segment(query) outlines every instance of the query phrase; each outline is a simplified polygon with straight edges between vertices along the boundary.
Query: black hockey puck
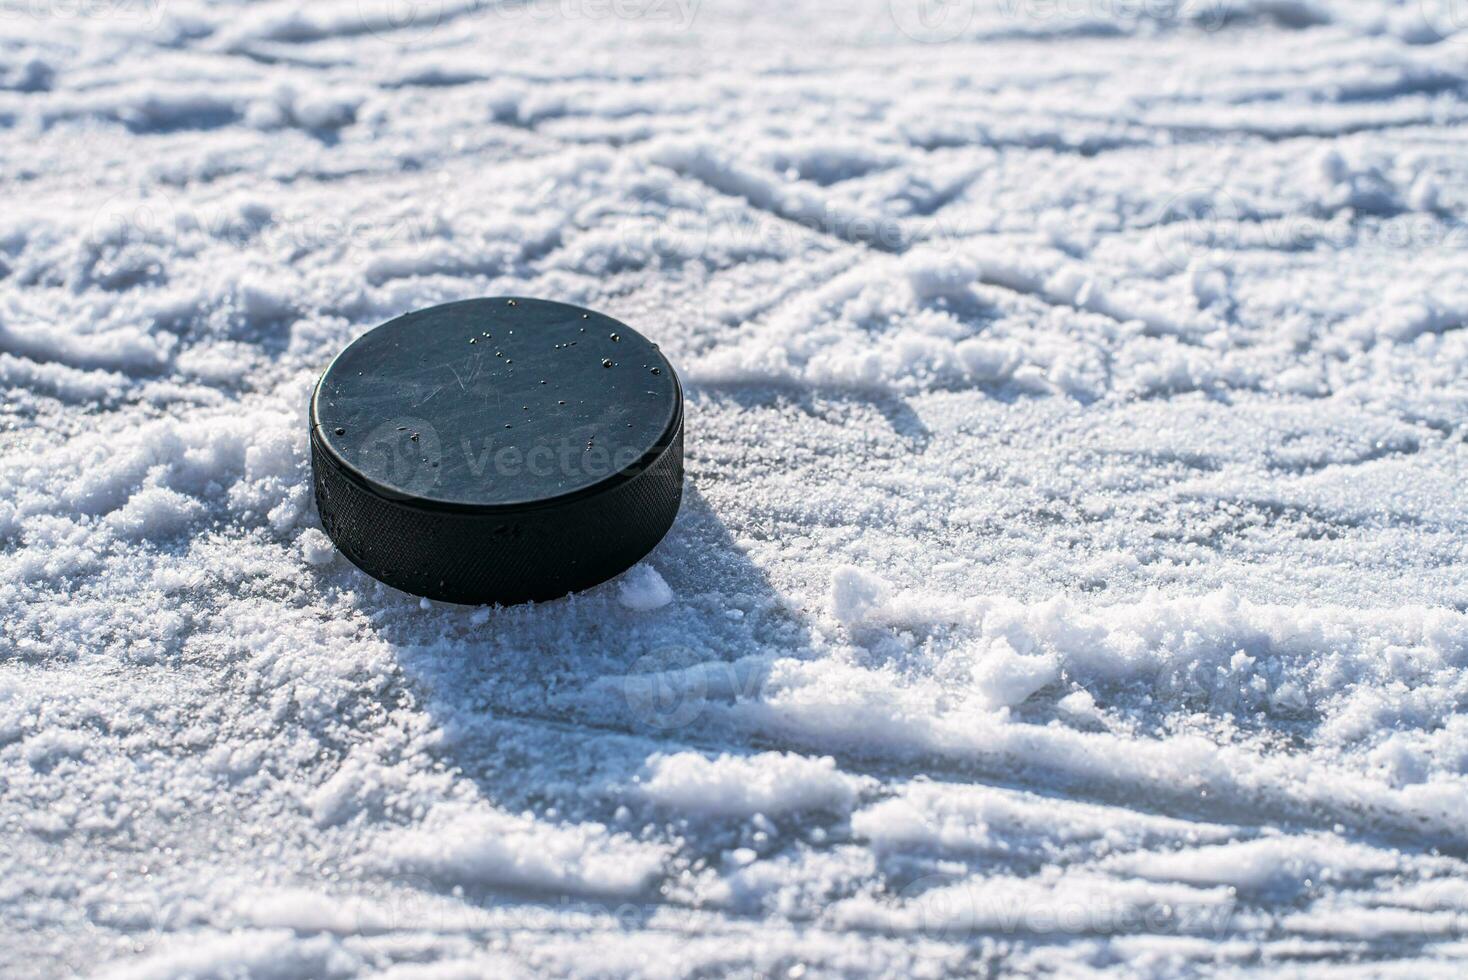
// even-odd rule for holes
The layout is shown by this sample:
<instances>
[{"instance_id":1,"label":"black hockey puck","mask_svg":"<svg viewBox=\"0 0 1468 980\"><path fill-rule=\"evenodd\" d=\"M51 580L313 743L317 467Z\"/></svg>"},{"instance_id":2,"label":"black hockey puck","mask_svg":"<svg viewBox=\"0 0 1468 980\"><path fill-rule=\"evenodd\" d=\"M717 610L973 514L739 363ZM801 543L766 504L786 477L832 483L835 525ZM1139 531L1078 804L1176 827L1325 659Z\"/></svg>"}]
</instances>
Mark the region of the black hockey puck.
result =
<instances>
[{"instance_id":1,"label":"black hockey puck","mask_svg":"<svg viewBox=\"0 0 1468 980\"><path fill-rule=\"evenodd\" d=\"M433 599L468 604L509 603L558 597L603 582L639 561L662 539L678 511L682 487L683 399L678 376L655 344L613 318L566 304L526 298L493 298L452 303L404 315L364 334L339 353L317 384L309 411L314 490L323 526L338 548L364 572L396 588Z\"/></svg>"}]
</instances>

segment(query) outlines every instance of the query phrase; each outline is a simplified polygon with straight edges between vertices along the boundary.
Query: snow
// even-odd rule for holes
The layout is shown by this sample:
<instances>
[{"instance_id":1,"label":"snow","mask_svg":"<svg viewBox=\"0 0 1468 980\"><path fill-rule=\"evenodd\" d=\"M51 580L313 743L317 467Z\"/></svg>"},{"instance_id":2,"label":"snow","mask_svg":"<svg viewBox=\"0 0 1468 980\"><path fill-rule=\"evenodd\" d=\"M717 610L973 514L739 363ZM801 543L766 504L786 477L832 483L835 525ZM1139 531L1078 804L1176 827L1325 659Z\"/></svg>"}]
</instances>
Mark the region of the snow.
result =
<instances>
[{"instance_id":1,"label":"snow","mask_svg":"<svg viewBox=\"0 0 1468 980\"><path fill-rule=\"evenodd\" d=\"M453 805L439 807L425 816L420 827L392 833L380 848L382 861L393 870L424 873L458 882L550 890L557 893L638 894L658 871L666 855L662 846L620 839L596 824L584 823L568 827L547 826L533 818L509 815L490 807L478 809Z\"/></svg>"},{"instance_id":2,"label":"snow","mask_svg":"<svg viewBox=\"0 0 1468 980\"><path fill-rule=\"evenodd\" d=\"M622 605L631 610L643 612L648 612L662 607L673 601L674 595L666 581L653 566L644 563L636 566L625 573L619 581L618 598Z\"/></svg>"},{"instance_id":3,"label":"snow","mask_svg":"<svg viewBox=\"0 0 1468 980\"><path fill-rule=\"evenodd\" d=\"M1452 3L1244 0L1173 4L1008 2L630 3L0 3L0 913L0 975L196 977L1199 975L1459 976L1468 957L1468 452L1467 27ZM313 380L348 340L406 309L504 292L584 303L625 320L662 345L686 385L688 486L677 523L649 558L617 580L568 599L500 610L421 602L364 578L323 534L310 494L304 411Z\"/></svg>"},{"instance_id":4,"label":"snow","mask_svg":"<svg viewBox=\"0 0 1468 980\"><path fill-rule=\"evenodd\" d=\"M640 786L645 798L676 813L725 818L750 818L811 809L850 812L866 780L839 772L832 757L812 758L796 754L772 752L743 757L724 755L711 759L698 752L685 752L651 757L647 764L648 771Z\"/></svg>"},{"instance_id":5,"label":"snow","mask_svg":"<svg viewBox=\"0 0 1468 980\"><path fill-rule=\"evenodd\" d=\"M299 536L298 541L302 558L311 566L323 566L334 560L336 554L334 545L324 531L314 528L309 528Z\"/></svg>"}]
</instances>

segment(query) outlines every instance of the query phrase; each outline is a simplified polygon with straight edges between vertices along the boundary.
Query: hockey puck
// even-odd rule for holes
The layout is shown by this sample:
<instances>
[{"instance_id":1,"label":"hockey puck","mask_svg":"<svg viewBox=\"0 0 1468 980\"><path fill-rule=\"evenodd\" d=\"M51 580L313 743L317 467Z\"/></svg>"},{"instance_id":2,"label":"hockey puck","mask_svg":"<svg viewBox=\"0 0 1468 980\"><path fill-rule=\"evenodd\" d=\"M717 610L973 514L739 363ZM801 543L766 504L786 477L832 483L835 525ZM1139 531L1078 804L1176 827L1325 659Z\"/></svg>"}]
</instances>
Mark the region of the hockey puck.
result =
<instances>
[{"instance_id":1,"label":"hockey puck","mask_svg":"<svg viewBox=\"0 0 1468 980\"><path fill-rule=\"evenodd\" d=\"M639 561L662 539L678 511L682 487L683 397L677 374L655 344L611 317L570 305L536 299L503 297L450 303L405 315L368 331L338 354L316 386L309 412L314 491L323 527L344 555L364 572L395 588L432 599L469 604L508 603L555 598L607 580Z\"/></svg>"}]
</instances>

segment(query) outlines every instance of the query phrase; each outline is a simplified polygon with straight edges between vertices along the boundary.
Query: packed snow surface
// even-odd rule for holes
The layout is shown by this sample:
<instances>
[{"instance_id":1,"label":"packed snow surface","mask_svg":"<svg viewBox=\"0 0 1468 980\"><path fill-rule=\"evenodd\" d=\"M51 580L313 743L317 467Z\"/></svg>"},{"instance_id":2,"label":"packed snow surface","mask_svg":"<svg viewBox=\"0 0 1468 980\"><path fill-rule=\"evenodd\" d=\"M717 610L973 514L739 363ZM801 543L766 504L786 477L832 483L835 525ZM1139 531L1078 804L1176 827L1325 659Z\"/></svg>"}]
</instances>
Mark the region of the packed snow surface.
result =
<instances>
[{"instance_id":1,"label":"packed snow surface","mask_svg":"<svg viewBox=\"0 0 1468 980\"><path fill-rule=\"evenodd\" d=\"M1468 25L1461 3L1258 0L758 4L727 0L316 1L0 0L0 976L19 977L945 976L981 973L1463 975L1468 965ZM495 293L542 296L604 309L660 343L686 384L688 490L669 537L622 579L560 601L502 610L435 605L375 584L339 555L321 530L310 494L304 410L313 379L348 340L407 309Z\"/></svg>"}]
</instances>

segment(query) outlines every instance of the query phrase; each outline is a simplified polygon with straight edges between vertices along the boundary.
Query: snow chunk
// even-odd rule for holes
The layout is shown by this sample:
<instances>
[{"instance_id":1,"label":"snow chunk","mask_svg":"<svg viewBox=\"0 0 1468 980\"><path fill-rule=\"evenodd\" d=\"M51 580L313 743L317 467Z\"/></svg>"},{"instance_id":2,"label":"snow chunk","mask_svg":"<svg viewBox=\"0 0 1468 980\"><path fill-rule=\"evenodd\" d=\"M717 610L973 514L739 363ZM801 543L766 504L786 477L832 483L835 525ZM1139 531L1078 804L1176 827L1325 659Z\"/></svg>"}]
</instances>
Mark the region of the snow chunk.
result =
<instances>
[{"instance_id":1,"label":"snow chunk","mask_svg":"<svg viewBox=\"0 0 1468 980\"><path fill-rule=\"evenodd\" d=\"M833 616L844 625L853 626L868 618L869 614L886 599L888 591L886 583L877 577L859 568L846 566L836 570L831 577L830 606Z\"/></svg>"},{"instance_id":2,"label":"snow chunk","mask_svg":"<svg viewBox=\"0 0 1468 980\"><path fill-rule=\"evenodd\" d=\"M1101 720L1101 715L1094 698L1087 690L1076 690L1055 702L1057 709L1066 717L1076 721L1084 721L1095 722Z\"/></svg>"},{"instance_id":3,"label":"snow chunk","mask_svg":"<svg viewBox=\"0 0 1468 980\"><path fill-rule=\"evenodd\" d=\"M87 739L83 732L69 729L49 728L25 740L24 753L28 763L35 769L44 769L64 758L80 759L84 756L87 746Z\"/></svg>"},{"instance_id":4,"label":"snow chunk","mask_svg":"<svg viewBox=\"0 0 1468 980\"><path fill-rule=\"evenodd\" d=\"M319 567L331 563L335 556L335 547L328 536L321 530L316 528L311 528L302 533L298 539L298 543L303 559L310 565Z\"/></svg>"},{"instance_id":5,"label":"snow chunk","mask_svg":"<svg viewBox=\"0 0 1468 980\"><path fill-rule=\"evenodd\" d=\"M1367 873L1383 873L1395 870L1398 862L1392 855L1336 839L1268 838L1186 849L1174 852L1135 854L1115 861L1117 868L1143 878L1202 886L1225 885L1247 894L1292 894L1306 887L1306 882L1325 876L1338 878Z\"/></svg>"},{"instance_id":6,"label":"snow chunk","mask_svg":"<svg viewBox=\"0 0 1468 980\"><path fill-rule=\"evenodd\" d=\"M854 804L864 781L839 772L832 757L813 758L791 753L769 752L751 756L721 755L713 759L692 751L654 757L647 765L648 773L640 787L643 797L686 814L710 817L744 817L810 810L848 812Z\"/></svg>"},{"instance_id":7,"label":"snow chunk","mask_svg":"<svg viewBox=\"0 0 1468 980\"><path fill-rule=\"evenodd\" d=\"M618 596L620 603L627 608L641 612L651 611L662 607L673 601L674 593L656 569L647 564L639 564L625 574L620 582Z\"/></svg>"},{"instance_id":8,"label":"snow chunk","mask_svg":"<svg viewBox=\"0 0 1468 980\"><path fill-rule=\"evenodd\" d=\"M633 895L642 891L660 870L667 855L663 848L609 832L603 825L592 823L556 826L525 815L515 815L481 805L441 804L413 829L397 833L380 844L378 855L385 864L398 870L432 875L457 882L588 894Z\"/></svg>"},{"instance_id":9,"label":"snow chunk","mask_svg":"<svg viewBox=\"0 0 1468 980\"><path fill-rule=\"evenodd\" d=\"M401 926L394 915L397 910L363 898L350 899L302 888L287 888L248 893L234 903L235 912L243 920L259 928L287 928L299 933L322 932L349 935L367 930L382 931Z\"/></svg>"},{"instance_id":10,"label":"snow chunk","mask_svg":"<svg viewBox=\"0 0 1468 980\"><path fill-rule=\"evenodd\" d=\"M974 673L975 683L982 701L994 708L1018 705L1042 688L1055 681L1059 675L1059 663L1053 655L1037 656L1021 656L1006 640L999 638L988 647Z\"/></svg>"},{"instance_id":11,"label":"snow chunk","mask_svg":"<svg viewBox=\"0 0 1468 980\"><path fill-rule=\"evenodd\" d=\"M108 516L107 523L121 535L130 538L149 538L166 537L183 531L189 523L203 516L205 509L202 503L181 493L162 487L149 487L133 495L123 507Z\"/></svg>"}]
</instances>

